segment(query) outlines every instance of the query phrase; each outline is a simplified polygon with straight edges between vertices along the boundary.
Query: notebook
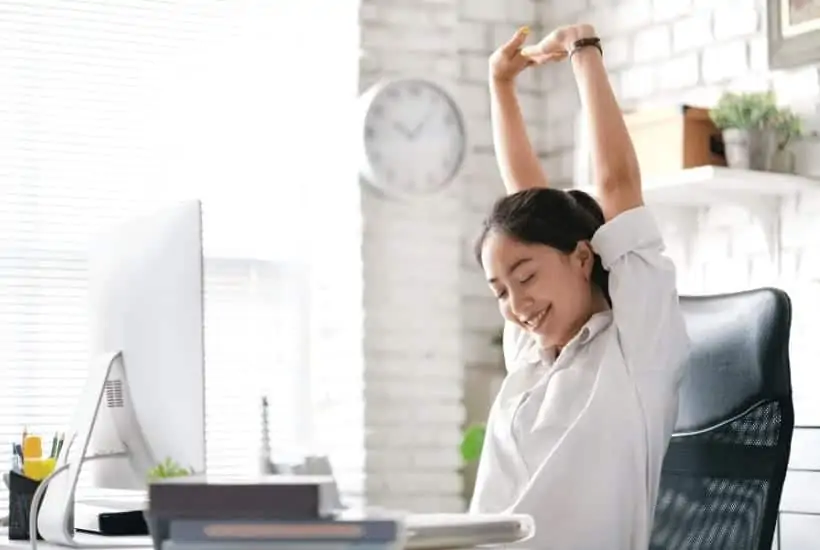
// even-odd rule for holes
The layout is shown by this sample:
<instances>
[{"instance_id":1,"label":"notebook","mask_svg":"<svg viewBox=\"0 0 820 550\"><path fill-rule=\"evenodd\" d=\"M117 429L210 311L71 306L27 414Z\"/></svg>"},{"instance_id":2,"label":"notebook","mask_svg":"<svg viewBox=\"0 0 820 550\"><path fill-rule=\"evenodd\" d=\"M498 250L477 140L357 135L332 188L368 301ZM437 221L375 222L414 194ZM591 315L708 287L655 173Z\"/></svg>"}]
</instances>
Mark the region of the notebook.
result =
<instances>
[{"instance_id":1,"label":"notebook","mask_svg":"<svg viewBox=\"0 0 820 550\"><path fill-rule=\"evenodd\" d=\"M438 550L452 548L467 548L477 546L495 544L508 544L527 541L534 535L534 524L531 516L519 514L409 514L403 518L405 523L407 539L405 548L409 550Z\"/></svg>"}]
</instances>

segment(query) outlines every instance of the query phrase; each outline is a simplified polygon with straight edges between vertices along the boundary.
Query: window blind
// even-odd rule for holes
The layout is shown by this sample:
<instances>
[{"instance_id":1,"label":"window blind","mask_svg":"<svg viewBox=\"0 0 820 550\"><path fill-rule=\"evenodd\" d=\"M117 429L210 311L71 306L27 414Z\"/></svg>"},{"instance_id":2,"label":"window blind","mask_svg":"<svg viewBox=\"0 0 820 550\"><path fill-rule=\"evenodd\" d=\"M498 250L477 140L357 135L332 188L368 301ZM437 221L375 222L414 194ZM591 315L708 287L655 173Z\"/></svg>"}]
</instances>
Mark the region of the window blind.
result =
<instances>
[{"instance_id":1,"label":"window blind","mask_svg":"<svg viewBox=\"0 0 820 550\"><path fill-rule=\"evenodd\" d=\"M0 3L0 450L0 469L9 469L11 443L19 440L23 427L47 437L64 426L84 381L87 365L86 254L88 239L122 219L179 195L203 198L205 245L205 318L207 463L214 472L256 468L262 394L269 396L274 447L302 446L310 433L307 324L308 264L298 227L306 205L305 185L334 175L334 162L316 162L317 151L338 147L339 125L334 122L354 98L357 67L355 4L317 0L10 0ZM330 71L318 71L304 59L322 60L332 42L335 59ZM333 74L346 74L348 86L325 86ZM319 27L321 43L303 35L304 29ZM315 14L327 4L328 22L317 25ZM324 131L305 122L325 117ZM6 513L6 491L0 492L0 514Z\"/></svg>"}]
</instances>

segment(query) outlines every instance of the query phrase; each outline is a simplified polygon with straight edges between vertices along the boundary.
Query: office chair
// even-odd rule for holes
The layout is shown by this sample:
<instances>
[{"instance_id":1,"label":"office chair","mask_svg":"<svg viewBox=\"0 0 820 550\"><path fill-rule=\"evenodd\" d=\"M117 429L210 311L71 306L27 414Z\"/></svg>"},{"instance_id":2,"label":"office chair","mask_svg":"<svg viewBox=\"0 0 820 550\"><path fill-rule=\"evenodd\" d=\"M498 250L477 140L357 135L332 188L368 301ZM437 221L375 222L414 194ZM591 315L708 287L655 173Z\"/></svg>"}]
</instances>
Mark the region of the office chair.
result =
<instances>
[{"instance_id":1,"label":"office chair","mask_svg":"<svg viewBox=\"0 0 820 550\"><path fill-rule=\"evenodd\" d=\"M767 288L722 295L680 298L692 344L687 373L681 385L679 416L663 465L650 548L654 550L771 550L781 493L788 463L794 419L790 377L789 344L791 321L791 303L787 294L781 290Z\"/></svg>"}]
</instances>

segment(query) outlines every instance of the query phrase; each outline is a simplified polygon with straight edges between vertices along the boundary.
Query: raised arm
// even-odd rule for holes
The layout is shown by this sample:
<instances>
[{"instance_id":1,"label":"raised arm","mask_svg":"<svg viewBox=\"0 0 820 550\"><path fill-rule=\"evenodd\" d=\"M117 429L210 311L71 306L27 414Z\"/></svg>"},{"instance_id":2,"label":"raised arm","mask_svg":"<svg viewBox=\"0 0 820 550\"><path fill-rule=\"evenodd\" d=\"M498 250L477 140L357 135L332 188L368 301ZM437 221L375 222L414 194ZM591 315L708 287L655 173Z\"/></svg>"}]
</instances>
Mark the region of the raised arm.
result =
<instances>
[{"instance_id":1,"label":"raised arm","mask_svg":"<svg viewBox=\"0 0 820 550\"><path fill-rule=\"evenodd\" d=\"M637 158L620 109L611 86L600 51L595 46L585 46L573 51L574 46L579 39L596 37L595 29L589 25L573 25L558 29L535 46L525 48L522 55L539 64L569 54L586 122L589 126L594 179L597 195L606 219L612 219L622 212L643 204L640 173Z\"/></svg>"},{"instance_id":2,"label":"raised arm","mask_svg":"<svg viewBox=\"0 0 820 550\"><path fill-rule=\"evenodd\" d=\"M521 55L520 49L529 32L525 27L518 30L512 39L495 51L490 59L490 79L491 118L494 148L497 162L506 191L512 193L534 187L545 187L549 184L527 134L526 127L515 89L515 77L531 63Z\"/></svg>"}]
</instances>

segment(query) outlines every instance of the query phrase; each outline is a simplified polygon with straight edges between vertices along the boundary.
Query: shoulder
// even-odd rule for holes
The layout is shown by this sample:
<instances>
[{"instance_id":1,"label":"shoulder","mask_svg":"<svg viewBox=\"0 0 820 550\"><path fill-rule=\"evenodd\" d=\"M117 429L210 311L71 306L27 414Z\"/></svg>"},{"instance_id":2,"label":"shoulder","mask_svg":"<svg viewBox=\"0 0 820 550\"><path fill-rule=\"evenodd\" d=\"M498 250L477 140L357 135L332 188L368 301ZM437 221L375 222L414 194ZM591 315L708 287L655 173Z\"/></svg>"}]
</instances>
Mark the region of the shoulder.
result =
<instances>
[{"instance_id":1,"label":"shoulder","mask_svg":"<svg viewBox=\"0 0 820 550\"><path fill-rule=\"evenodd\" d=\"M592 239L591 244L596 253L600 256L605 269L610 270L628 255L634 253L656 257L661 255L665 248L665 244L660 229L654 216L646 206L639 206L623 212L605 223L597 230Z\"/></svg>"},{"instance_id":2,"label":"shoulder","mask_svg":"<svg viewBox=\"0 0 820 550\"><path fill-rule=\"evenodd\" d=\"M689 340L679 302L675 264L665 253L665 244L656 220L647 207L640 206L623 212L599 228L592 240L593 248L600 256L605 269L609 272L609 289L614 319L624 351L634 371L664 371L677 373L688 351Z\"/></svg>"}]
</instances>

